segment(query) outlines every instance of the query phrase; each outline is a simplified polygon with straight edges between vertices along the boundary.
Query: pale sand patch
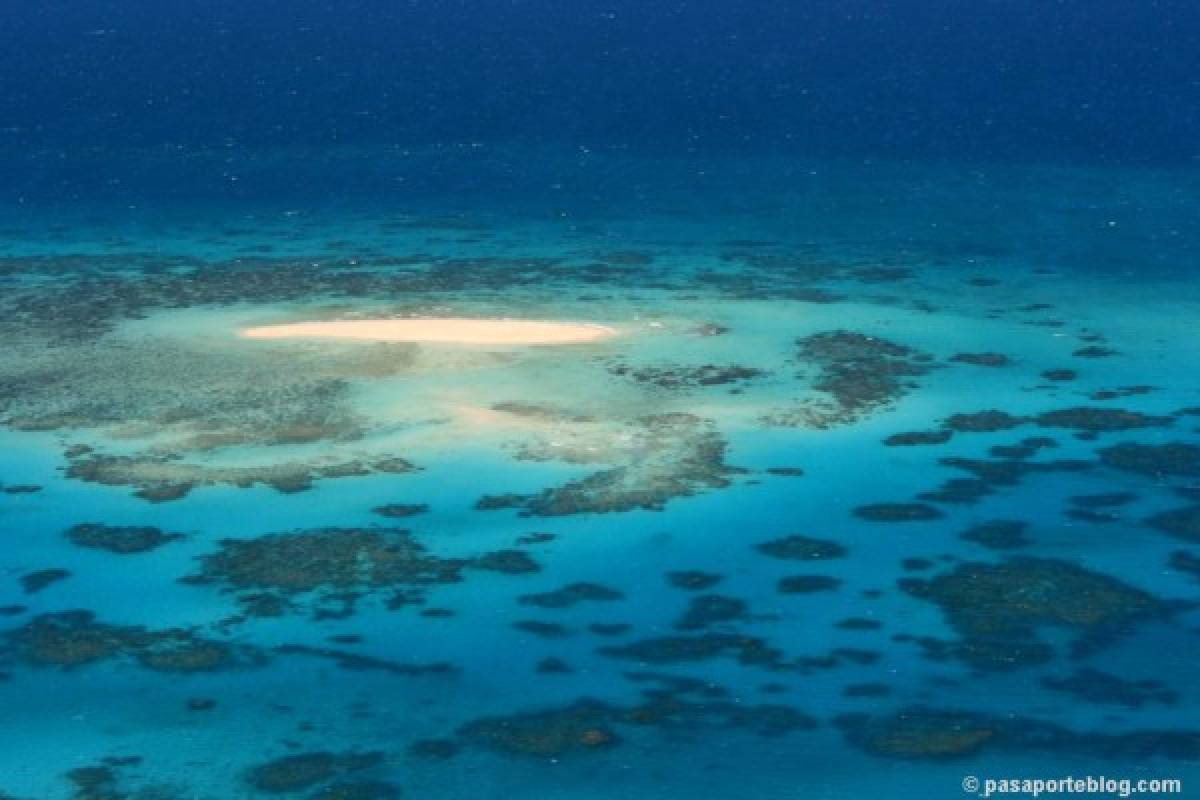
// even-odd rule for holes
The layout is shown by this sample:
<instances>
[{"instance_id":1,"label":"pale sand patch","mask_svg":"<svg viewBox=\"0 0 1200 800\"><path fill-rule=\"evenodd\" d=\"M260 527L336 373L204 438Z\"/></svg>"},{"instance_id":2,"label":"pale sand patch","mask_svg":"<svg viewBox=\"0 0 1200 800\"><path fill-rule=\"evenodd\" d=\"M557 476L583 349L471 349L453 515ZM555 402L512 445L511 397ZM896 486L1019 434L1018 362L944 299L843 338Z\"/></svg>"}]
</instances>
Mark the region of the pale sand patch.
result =
<instances>
[{"instance_id":1,"label":"pale sand patch","mask_svg":"<svg viewBox=\"0 0 1200 800\"><path fill-rule=\"evenodd\" d=\"M427 318L423 319L375 319L318 321L250 327L240 330L241 337L256 339L336 339L383 342L405 342L477 345L540 345L585 343L606 339L618 334L614 328L598 324L553 322L510 319Z\"/></svg>"}]
</instances>

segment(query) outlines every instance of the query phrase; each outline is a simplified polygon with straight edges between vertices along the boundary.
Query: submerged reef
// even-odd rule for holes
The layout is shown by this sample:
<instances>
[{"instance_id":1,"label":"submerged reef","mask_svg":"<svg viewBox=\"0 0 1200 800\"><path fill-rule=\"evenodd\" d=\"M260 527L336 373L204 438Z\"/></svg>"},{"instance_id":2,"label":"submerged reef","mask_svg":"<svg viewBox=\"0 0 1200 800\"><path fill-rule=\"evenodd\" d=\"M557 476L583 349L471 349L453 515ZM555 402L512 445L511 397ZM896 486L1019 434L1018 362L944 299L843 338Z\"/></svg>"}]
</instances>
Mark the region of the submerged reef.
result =
<instances>
[{"instance_id":1,"label":"submerged reef","mask_svg":"<svg viewBox=\"0 0 1200 800\"><path fill-rule=\"evenodd\" d=\"M1093 572L1065 561L1023 557L996 564L969 563L958 566L954 571L928 579L905 578L899 581L900 587L911 595L937 604L962 640L944 647L926 641L931 653L955 656L978 668L989 670L1006 670L1047 662L1053 655L1053 648L1036 634L1041 627L1064 628L1076 634L1071 647L1076 654L1129 630L1135 622L1169 612L1167 603L1107 575Z\"/></svg>"},{"instance_id":2,"label":"submerged reef","mask_svg":"<svg viewBox=\"0 0 1200 800\"><path fill-rule=\"evenodd\" d=\"M129 657L146 668L167 672L205 672L230 667L247 659L257 660L260 656L247 648L236 649L224 643L204 638L190 631L181 629L151 630L138 626L122 626L98 622L90 611L76 610L39 615L26 624L5 634L6 649L12 651L19 659L35 665L58 666L66 669L83 666L116 657Z\"/></svg>"},{"instance_id":3,"label":"submerged reef","mask_svg":"<svg viewBox=\"0 0 1200 800\"><path fill-rule=\"evenodd\" d=\"M912 379L926 374L931 368L931 357L906 346L858 332L840 330L818 333L799 339L797 345L799 360L816 368L813 389L825 394L828 400L808 405L774 420L818 428L827 428L851 423L898 400L916 386Z\"/></svg>"},{"instance_id":4,"label":"submerged reef","mask_svg":"<svg viewBox=\"0 0 1200 800\"><path fill-rule=\"evenodd\" d=\"M257 791L276 794L297 791L314 787L346 773L372 768L383 762L383 754L379 752L363 752L337 753L326 751L316 751L280 757L256 766L246 772L245 781Z\"/></svg>"},{"instance_id":5,"label":"submerged reef","mask_svg":"<svg viewBox=\"0 0 1200 800\"><path fill-rule=\"evenodd\" d=\"M1029 544L1029 540L1025 538L1024 533L1027 527L1027 523L1017 520L992 520L971 526L960 535L961 539L974 542L987 548L995 550L1021 549Z\"/></svg>"},{"instance_id":6,"label":"submerged reef","mask_svg":"<svg viewBox=\"0 0 1200 800\"><path fill-rule=\"evenodd\" d=\"M968 757L985 750L1001 750L1008 753L1072 754L1094 759L1133 759L1143 763L1148 758L1193 760L1200 756L1200 730L1138 730L1122 733L1083 733L1056 724L1019 716L996 716L978 712L924 708L907 708L886 716L873 717L863 714L842 715L836 721L850 743L874 756L910 760L949 760Z\"/></svg>"},{"instance_id":7,"label":"submerged reef","mask_svg":"<svg viewBox=\"0 0 1200 800\"><path fill-rule=\"evenodd\" d=\"M703 590L713 587L722 580L722 575L696 570L669 571L666 576L668 584L674 587L690 591Z\"/></svg>"},{"instance_id":8,"label":"submerged reef","mask_svg":"<svg viewBox=\"0 0 1200 800\"><path fill-rule=\"evenodd\" d=\"M411 589L419 594L407 597L407 602L420 602L420 589L433 585L458 582L463 568L471 562L463 559L444 559L432 555L405 530L390 528L322 528L264 535L250 539L222 539L216 552L199 557L201 570L184 580L194 584L215 583L254 599L254 604L273 603L282 610L288 607L291 596L307 593L318 593L313 600L315 613L321 614L321 602L340 599L347 613L352 613L359 592L382 589Z\"/></svg>"},{"instance_id":9,"label":"submerged reef","mask_svg":"<svg viewBox=\"0 0 1200 800\"><path fill-rule=\"evenodd\" d=\"M73 543L81 547L106 550L118 554L133 554L146 552L170 542L184 538L182 533L167 533L156 527L148 526L112 526L100 523L82 523L70 527L64 534Z\"/></svg>"},{"instance_id":10,"label":"submerged reef","mask_svg":"<svg viewBox=\"0 0 1200 800\"><path fill-rule=\"evenodd\" d=\"M740 365L720 365L684 366L680 365L632 367L622 362L608 368L611 374L632 379L638 383L670 390L694 389L707 387L733 385L746 383L763 375L764 370Z\"/></svg>"},{"instance_id":11,"label":"submerged reef","mask_svg":"<svg viewBox=\"0 0 1200 800\"><path fill-rule=\"evenodd\" d=\"M953 362L986 367L1002 367L1006 366L1010 363L1010 359L1004 354L992 352L983 352L979 353L959 353L952 356L949 360Z\"/></svg>"},{"instance_id":12,"label":"submerged reef","mask_svg":"<svg viewBox=\"0 0 1200 800\"><path fill-rule=\"evenodd\" d=\"M623 599L624 595L619 591L598 584L587 582L576 582L550 592L523 595L518 598L520 604L544 608L557 609L570 607L583 602L609 602Z\"/></svg>"},{"instance_id":13,"label":"submerged reef","mask_svg":"<svg viewBox=\"0 0 1200 800\"><path fill-rule=\"evenodd\" d=\"M922 503L905 503L894 502L890 503L877 503L860 506L853 509L853 514L861 519L879 522L907 522L936 520L943 516L942 512L932 506Z\"/></svg>"},{"instance_id":14,"label":"submerged reef","mask_svg":"<svg viewBox=\"0 0 1200 800\"><path fill-rule=\"evenodd\" d=\"M304 462L269 463L258 466L218 466L185 462L180 457L168 455L115 456L90 453L71 460L66 471L68 477L106 485L136 487L135 495L152 502L163 502L180 499L197 487L225 485L246 488L262 484L284 493L307 491L317 479L362 476L376 473L401 474L414 471L416 467L403 459L390 457L364 461L355 460L332 464L312 464Z\"/></svg>"},{"instance_id":15,"label":"submerged reef","mask_svg":"<svg viewBox=\"0 0 1200 800\"><path fill-rule=\"evenodd\" d=\"M1191 543L1200 543L1200 505L1189 505L1161 512L1150 517L1146 520L1146 524L1152 528L1175 538Z\"/></svg>"},{"instance_id":16,"label":"submerged reef","mask_svg":"<svg viewBox=\"0 0 1200 800\"><path fill-rule=\"evenodd\" d=\"M512 755L561 758L575 753L612 748L621 740L611 727L615 708L596 701L580 700L568 706L545 711L514 714L509 716L480 718L463 726L458 730L459 737L468 743Z\"/></svg>"},{"instance_id":17,"label":"submerged reef","mask_svg":"<svg viewBox=\"0 0 1200 800\"><path fill-rule=\"evenodd\" d=\"M623 512L637 510L662 510L669 500L693 495L706 489L719 489L729 486L731 476L742 471L725 463L726 443L710 422L694 415L683 413L666 413L639 419L636 445L629 449L626 463L531 495L483 496L475 505L480 510L519 508L524 516L559 516L584 513Z\"/></svg>"},{"instance_id":18,"label":"submerged reef","mask_svg":"<svg viewBox=\"0 0 1200 800\"><path fill-rule=\"evenodd\" d=\"M1033 420L1039 427L1060 428L1091 432L1101 432L1122 431L1150 427L1162 427L1171 425L1173 421L1172 417L1150 415L1139 412L1119 409L1092 407L1076 407L1040 413Z\"/></svg>"},{"instance_id":19,"label":"submerged reef","mask_svg":"<svg viewBox=\"0 0 1200 800\"><path fill-rule=\"evenodd\" d=\"M754 547L758 552L773 558L788 560L824 560L844 557L847 551L843 545L833 541L797 534L761 543Z\"/></svg>"},{"instance_id":20,"label":"submerged reef","mask_svg":"<svg viewBox=\"0 0 1200 800\"><path fill-rule=\"evenodd\" d=\"M732 655L739 663L747 665L771 666L779 664L782 658L782 652L768 646L764 640L757 637L728 633L712 633L693 635L666 636L644 639L627 644L602 647L597 650L599 654L613 658L626 659L645 663L662 664L701 661Z\"/></svg>"},{"instance_id":21,"label":"submerged reef","mask_svg":"<svg viewBox=\"0 0 1200 800\"><path fill-rule=\"evenodd\" d=\"M1133 472L1153 477L1200 477L1200 445L1181 442L1174 442L1156 445L1131 442L1100 449L1098 453L1103 464L1115 469Z\"/></svg>"},{"instance_id":22,"label":"submerged reef","mask_svg":"<svg viewBox=\"0 0 1200 800\"><path fill-rule=\"evenodd\" d=\"M659 684L641 691L642 700L629 705L617 705L584 698L563 706L478 719L459 728L458 736L466 743L516 757L559 758L574 757L619 746L623 743L622 728L654 728L671 737L704 729L741 730L760 736L780 736L814 729L818 724L814 718L793 707L773 704L752 705L727 699L728 691L696 679L642 672L626 674L634 682Z\"/></svg>"},{"instance_id":23,"label":"submerged reef","mask_svg":"<svg viewBox=\"0 0 1200 800\"><path fill-rule=\"evenodd\" d=\"M746 618L748 610L747 604L742 599L720 595L711 594L692 597L686 609L673 627L680 630L697 630L724 623L737 621Z\"/></svg>"},{"instance_id":24,"label":"submerged reef","mask_svg":"<svg viewBox=\"0 0 1200 800\"><path fill-rule=\"evenodd\" d=\"M1051 690L1067 693L1086 702L1105 705L1118 705L1130 708L1138 708L1150 703L1173 705L1178 701L1178 695L1159 680L1130 680L1089 668L1083 668L1068 676L1042 678L1042 685Z\"/></svg>"}]
</instances>

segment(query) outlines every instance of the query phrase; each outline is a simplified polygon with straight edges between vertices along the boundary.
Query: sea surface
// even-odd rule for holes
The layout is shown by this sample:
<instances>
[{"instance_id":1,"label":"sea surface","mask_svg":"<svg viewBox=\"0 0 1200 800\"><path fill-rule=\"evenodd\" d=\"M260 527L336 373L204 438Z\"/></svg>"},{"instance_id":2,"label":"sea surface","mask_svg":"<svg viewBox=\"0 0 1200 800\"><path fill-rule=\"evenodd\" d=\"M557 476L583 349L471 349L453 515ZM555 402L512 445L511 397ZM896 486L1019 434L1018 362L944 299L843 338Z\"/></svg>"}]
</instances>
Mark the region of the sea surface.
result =
<instances>
[{"instance_id":1,"label":"sea surface","mask_svg":"<svg viewBox=\"0 0 1200 800\"><path fill-rule=\"evenodd\" d=\"M884 3L738 4L183 3L167 9L129 0L14 11L0 51L0 665L0 798L17 800L690 798L949 798L982 796L991 780L1095 779L1092 796L1122 796L1120 781L1178 780L1183 797L1200 791L1200 280L1200 186L1196 11L1179 3ZM498 346L241 338L244 327L310 320L449 317L530 319L610 325L617 335L584 345Z\"/></svg>"}]
</instances>

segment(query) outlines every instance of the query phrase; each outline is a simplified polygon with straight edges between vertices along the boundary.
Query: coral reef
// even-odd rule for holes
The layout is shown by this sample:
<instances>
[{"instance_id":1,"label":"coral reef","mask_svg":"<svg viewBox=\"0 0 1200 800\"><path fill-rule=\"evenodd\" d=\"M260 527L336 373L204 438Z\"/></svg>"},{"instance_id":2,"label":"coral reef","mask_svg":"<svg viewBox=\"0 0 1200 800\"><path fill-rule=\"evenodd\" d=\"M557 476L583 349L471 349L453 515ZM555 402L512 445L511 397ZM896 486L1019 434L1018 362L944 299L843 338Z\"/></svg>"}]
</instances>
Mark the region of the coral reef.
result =
<instances>
[{"instance_id":1,"label":"coral reef","mask_svg":"<svg viewBox=\"0 0 1200 800\"><path fill-rule=\"evenodd\" d=\"M731 622L743 619L747 614L747 604L741 599L720 595L701 595L692 598L683 614L676 622L674 628L681 630L700 630L716 624Z\"/></svg>"},{"instance_id":2,"label":"coral reef","mask_svg":"<svg viewBox=\"0 0 1200 800\"><path fill-rule=\"evenodd\" d=\"M862 333L841 330L818 333L797 340L798 355L801 362L813 365L818 370L812 388L827 395L829 402L816 404L803 410L804 421L812 427L825 428L851 423L898 400L914 387L913 379L929 372L931 358L911 348Z\"/></svg>"},{"instance_id":3,"label":"coral reef","mask_svg":"<svg viewBox=\"0 0 1200 800\"><path fill-rule=\"evenodd\" d=\"M331 464L313 464L302 462L281 462L250 466L215 466L185 462L180 457L171 455L150 455L118 456L90 453L70 461L66 473L68 477L106 485L137 487L136 495L152 502L165 502L180 499L197 487L225 485L246 488L262 484L284 493L307 491L317 479L361 476L375 473L398 474L414 471L416 467L403 459L388 457L365 461L355 460Z\"/></svg>"},{"instance_id":4,"label":"coral reef","mask_svg":"<svg viewBox=\"0 0 1200 800\"><path fill-rule=\"evenodd\" d=\"M815 575L798 575L796 576L788 576L780 579L777 584L777 591L783 594L805 594L824 591L836 590L841 584L840 580L829 576Z\"/></svg>"},{"instance_id":5,"label":"coral reef","mask_svg":"<svg viewBox=\"0 0 1200 800\"><path fill-rule=\"evenodd\" d=\"M1052 690L1067 693L1086 702L1105 705L1119 705L1128 708L1139 708L1150 703L1173 705L1178 701L1178 694L1165 686L1160 680L1130 680L1089 668L1082 668L1071 675L1059 678L1047 677L1042 679L1042 685Z\"/></svg>"},{"instance_id":6,"label":"coral reef","mask_svg":"<svg viewBox=\"0 0 1200 800\"><path fill-rule=\"evenodd\" d=\"M713 587L722 580L722 576L714 573L710 573L698 570L669 571L666 576L668 584L674 587L690 591L703 590Z\"/></svg>"},{"instance_id":7,"label":"coral reef","mask_svg":"<svg viewBox=\"0 0 1200 800\"><path fill-rule=\"evenodd\" d=\"M684 366L680 365L631 367L621 362L609 367L609 372L614 375L629 378L639 383L670 390L678 390L746 383L765 374L760 369L738 365L720 365Z\"/></svg>"},{"instance_id":8,"label":"coral reef","mask_svg":"<svg viewBox=\"0 0 1200 800\"><path fill-rule=\"evenodd\" d=\"M484 496L475 505L480 510L520 508L525 516L558 516L585 513L623 512L642 509L659 511L672 499L690 496L705 489L726 488L730 483L730 477L742 471L725 463L726 443L709 422L691 414L667 413L638 419L635 444L626 451L626 463L588 475L583 478L530 495Z\"/></svg>"},{"instance_id":9,"label":"coral reef","mask_svg":"<svg viewBox=\"0 0 1200 800\"><path fill-rule=\"evenodd\" d=\"M1190 505L1164 511L1151 516L1145 522L1150 527L1175 538L1191 543L1200 543L1200 505Z\"/></svg>"},{"instance_id":10,"label":"coral reef","mask_svg":"<svg viewBox=\"0 0 1200 800\"><path fill-rule=\"evenodd\" d=\"M993 352L982 352L980 353L959 353L952 356L949 360L953 362L985 367L1001 367L1006 366L1010 363L1010 359L1006 356L1002 354Z\"/></svg>"},{"instance_id":11,"label":"coral reef","mask_svg":"<svg viewBox=\"0 0 1200 800\"><path fill-rule=\"evenodd\" d=\"M1161 427L1170 425L1173 421L1172 417L1148 415L1141 412L1118 409L1094 407L1075 407L1040 413L1034 417L1034 423L1041 427L1070 429L1079 431L1102 432L1122 431L1150 427Z\"/></svg>"},{"instance_id":12,"label":"coral reef","mask_svg":"<svg viewBox=\"0 0 1200 800\"><path fill-rule=\"evenodd\" d=\"M1111 577L1062 561L1034 558L1014 558L998 564L967 563L931 579L902 578L898 584L909 594L938 604L950 625L962 638L948 653L982 669L1003 670L1045 662L1054 654L1050 646L1036 636L1039 627L1064 628L1074 633L1073 651L1079 652L1127 631L1136 621L1165 614L1169 608L1162 600Z\"/></svg>"},{"instance_id":13,"label":"coral reef","mask_svg":"<svg viewBox=\"0 0 1200 800\"><path fill-rule=\"evenodd\" d=\"M557 590L541 593L523 595L518 598L520 604L553 609L566 608L582 602L608 602L622 599L624 595L618 591L598 584L587 582L577 582L565 586Z\"/></svg>"},{"instance_id":14,"label":"coral reef","mask_svg":"<svg viewBox=\"0 0 1200 800\"><path fill-rule=\"evenodd\" d=\"M935 507L922 503L879 503L860 506L853 509L853 514L862 519L879 522L896 522L927 521L941 518L943 514Z\"/></svg>"},{"instance_id":15,"label":"coral reef","mask_svg":"<svg viewBox=\"0 0 1200 800\"><path fill-rule=\"evenodd\" d=\"M1200 446L1183 442L1173 442L1156 445L1130 442L1119 444L1098 450L1102 463L1111 468L1133 472L1153 477L1200 477Z\"/></svg>"},{"instance_id":16,"label":"coral reef","mask_svg":"<svg viewBox=\"0 0 1200 800\"><path fill-rule=\"evenodd\" d=\"M458 582L467 560L434 557L405 530L390 528L325 528L268 534L250 539L222 539L215 552L198 557L201 571L183 580L193 584L216 583L239 593L242 600L263 615L277 615L292 607L293 596L313 592L311 602L318 617L332 612L322 611L322 605L334 601L342 607L341 616L353 613L356 599L364 592L383 589L407 589L406 602L421 602L420 590L433 585Z\"/></svg>"},{"instance_id":17,"label":"coral reef","mask_svg":"<svg viewBox=\"0 0 1200 800\"><path fill-rule=\"evenodd\" d=\"M182 534L174 533L167 533L156 527L148 526L113 526L100 523L81 523L73 526L66 530L65 535L71 542L81 547L106 550L118 554L133 554L146 552L157 548L167 543L184 538Z\"/></svg>"},{"instance_id":18,"label":"coral reef","mask_svg":"<svg viewBox=\"0 0 1200 800\"><path fill-rule=\"evenodd\" d=\"M379 752L367 752L335 753L327 751L315 751L281 757L250 768L245 775L246 782L257 791L276 794L308 789L346 773L368 769L383 762L383 754Z\"/></svg>"},{"instance_id":19,"label":"coral reef","mask_svg":"<svg viewBox=\"0 0 1200 800\"><path fill-rule=\"evenodd\" d=\"M993 550L1005 550L1022 548L1030 543L1024 536L1024 532L1027 527L1027 523L1017 520L990 520L970 527L959 536L962 540L971 541Z\"/></svg>"},{"instance_id":20,"label":"coral reef","mask_svg":"<svg viewBox=\"0 0 1200 800\"><path fill-rule=\"evenodd\" d=\"M32 664L70 669L121 656L131 658L146 668L167 672L207 672L232 666L239 662L239 655L230 645L203 638L192 632L180 629L151 630L138 626L121 626L98 622L90 611L75 610L38 615L22 627L8 631L5 636L8 646L19 658ZM247 648L242 648L243 657L257 660L258 656Z\"/></svg>"},{"instance_id":21,"label":"coral reef","mask_svg":"<svg viewBox=\"0 0 1200 800\"><path fill-rule=\"evenodd\" d=\"M823 560L840 558L846 555L846 547L836 542L797 534L757 544L754 548L768 557L789 560Z\"/></svg>"}]
</instances>

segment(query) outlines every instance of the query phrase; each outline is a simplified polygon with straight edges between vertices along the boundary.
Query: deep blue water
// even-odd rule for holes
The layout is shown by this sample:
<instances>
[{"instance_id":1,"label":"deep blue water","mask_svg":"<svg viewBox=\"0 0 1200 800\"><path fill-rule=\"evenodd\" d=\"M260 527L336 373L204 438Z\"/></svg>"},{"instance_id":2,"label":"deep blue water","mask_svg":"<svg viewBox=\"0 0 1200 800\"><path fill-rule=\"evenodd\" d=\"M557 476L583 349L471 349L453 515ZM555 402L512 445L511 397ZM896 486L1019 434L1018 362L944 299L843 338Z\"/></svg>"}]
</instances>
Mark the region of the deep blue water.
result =
<instances>
[{"instance_id":1,"label":"deep blue water","mask_svg":"<svg viewBox=\"0 0 1200 800\"><path fill-rule=\"evenodd\" d=\"M1178 1L521 2L81 1L5 7L0 44L0 800L645 798L950 798L980 796L988 779L1177 779L1183 797L1200 791L1200 438L1200 282L1200 4ZM582 325L569 343L254 338L278 323L465 319Z\"/></svg>"}]
</instances>

